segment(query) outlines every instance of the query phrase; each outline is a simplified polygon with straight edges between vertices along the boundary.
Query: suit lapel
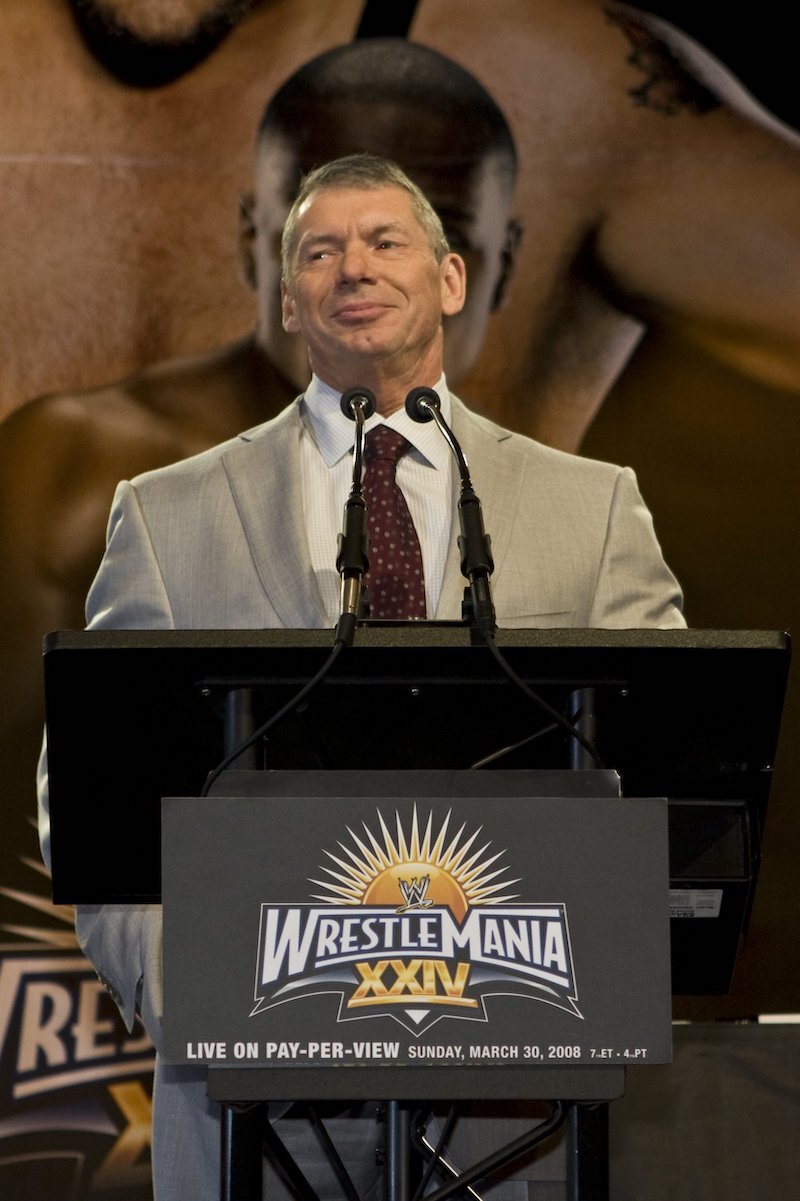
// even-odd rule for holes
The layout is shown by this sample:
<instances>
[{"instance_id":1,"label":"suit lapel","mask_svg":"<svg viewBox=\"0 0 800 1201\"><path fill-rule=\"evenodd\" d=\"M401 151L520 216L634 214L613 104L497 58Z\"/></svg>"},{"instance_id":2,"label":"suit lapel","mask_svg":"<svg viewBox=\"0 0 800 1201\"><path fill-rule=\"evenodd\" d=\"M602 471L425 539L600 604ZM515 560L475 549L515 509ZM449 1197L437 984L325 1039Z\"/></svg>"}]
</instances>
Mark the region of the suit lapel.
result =
<instances>
[{"instance_id":1,"label":"suit lapel","mask_svg":"<svg viewBox=\"0 0 800 1201\"><path fill-rule=\"evenodd\" d=\"M514 518L523 486L526 467L523 456L515 450L511 433L487 422L482 422L452 395L452 427L467 461L474 489L480 500L485 528L491 539L491 548L495 566L493 578L501 572L511 538ZM453 533L438 606L435 616L439 619L453 619L461 616L461 603L467 582L461 571L457 540L460 530L457 508L460 492L459 472L453 471Z\"/></svg>"},{"instance_id":2,"label":"suit lapel","mask_svg":"<svg viewBox=\"0 0 800 1201\"><path fill-rule=\"evenodd\" d=\"M241 438L224 456L223 464L261 586L283 626L296 629L325 627L327 620L309 556L303 518L300 455L301 420L298 400L272 422Z\"/></svg>"}]
</instances>

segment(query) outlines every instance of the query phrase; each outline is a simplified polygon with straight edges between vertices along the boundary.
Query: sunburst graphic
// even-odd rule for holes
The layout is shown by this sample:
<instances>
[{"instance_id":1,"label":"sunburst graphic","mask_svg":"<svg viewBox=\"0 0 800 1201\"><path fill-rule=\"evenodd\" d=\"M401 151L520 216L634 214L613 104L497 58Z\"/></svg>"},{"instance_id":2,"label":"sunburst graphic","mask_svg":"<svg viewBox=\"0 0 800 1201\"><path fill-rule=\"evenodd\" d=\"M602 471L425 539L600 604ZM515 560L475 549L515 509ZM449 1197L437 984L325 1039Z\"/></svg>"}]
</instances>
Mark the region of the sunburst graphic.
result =
<instances>
[{"instance_id":1,"label":"sunburst graphic","mask_svg":"<svg viewBox=\"0 0 800 1201\"><path fill-rule=\"evenodd\" d=\"M498 862L506 851L491 852L491 841L476 847L482 829L481 825L468 835L465 822L451 835L449 831L452 811L448 811L437 831L433 830L433 813L429 814L423 831L414 805L410 833L406 835L399 812L395 812L395 834L391 832L381 813L376 813L380 831L376 833L363 821L363 837L347 826L352 845L339 841L340 854L325 850L325 854L335 867L320 865L328 879L310 881L327 891L313 896L315 900L337 905L370 906L394 906L401 911L433 905L448 907L456 920L462 922L471 907L503 904L515 899L519 894L504 892L520 881L506 877L508 869Z\"/></svg>"},{"instance_id":2,"label":"sunburst graphic","mask_svg":"<svg viewBox=\"0 0 800 1201\"><path fill-rule=\"evenodd\" d=\"M74 912L71 906L54 904L50 898L50 875L42 861L20 852L15 859L32 874L29 890L0 885L0 953L34 951L48 948L54 950L79 949L74 927ZM23 911L16 920L11 919L18 905ZM41 915L47 924L37 924L37 915ZM35 821L31 818L29 825L35 834ZM36 887L41 884L41 891ZM8 941L6 935L12 936Z\"/></svg>"}]
</instances>

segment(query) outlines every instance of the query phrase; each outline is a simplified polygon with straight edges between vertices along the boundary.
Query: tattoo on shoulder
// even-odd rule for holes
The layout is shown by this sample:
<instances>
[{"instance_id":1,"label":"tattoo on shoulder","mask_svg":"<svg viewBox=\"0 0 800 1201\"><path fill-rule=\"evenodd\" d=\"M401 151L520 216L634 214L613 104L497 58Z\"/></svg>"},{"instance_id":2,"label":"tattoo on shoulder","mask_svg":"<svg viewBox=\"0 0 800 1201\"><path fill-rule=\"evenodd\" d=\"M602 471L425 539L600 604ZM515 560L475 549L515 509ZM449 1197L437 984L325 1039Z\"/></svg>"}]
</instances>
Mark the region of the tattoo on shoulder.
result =
<instances>
[{"instance_id":1,"label":"tattoo on shoulder","mask_svg":"<svg viewBox=\"0 0 800 1201\"><path fill-rule=\"evenodd\" d=\"M615 8L607 7L605 11L607 21L621 29L632 48L627 60L644 75L643 82L629 92L635 104L671 116L685 110L701 115L719 107L720 101L699 81L690 75L667 45L631 15Z\"/></svg>"}]
</instances>

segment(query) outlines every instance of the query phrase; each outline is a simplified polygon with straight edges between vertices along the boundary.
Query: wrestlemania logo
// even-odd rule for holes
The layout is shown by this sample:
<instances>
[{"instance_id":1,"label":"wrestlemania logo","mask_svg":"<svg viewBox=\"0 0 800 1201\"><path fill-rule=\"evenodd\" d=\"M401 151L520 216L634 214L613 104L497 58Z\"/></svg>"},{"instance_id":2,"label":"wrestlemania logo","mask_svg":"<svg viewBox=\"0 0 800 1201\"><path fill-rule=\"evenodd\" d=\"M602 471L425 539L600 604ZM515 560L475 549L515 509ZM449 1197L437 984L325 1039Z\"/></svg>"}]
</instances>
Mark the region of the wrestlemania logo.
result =
<instances>
[{"instance_id":1,"label":"wrestlemania logo","mask_svg":"<svg viewBox=\"0 0 800 1201\"><path fill-rule=\"evenodd\" d=\"M395 835L378 812L379 835L364 825L362 837L348 827L349 843L339 842L340 853L324 851L331 865L320 868L327 879L310 881L325 891L303 905L262 904L253 1017L271 1007L315 994L334 993L340 995L339 1022L388 1014L417 1036L443 1017L487 1021L485 998L491 995L516 995L552 1004L580 1018L565 905L520 903L508 890L518 883L499 862L504 852L491 853L489 842L476 846L482 828L468 834L464 825L451 834L449 812L435 832L431 814L422 830L415 806L408 835L395 812Z\"/></svg>"}]
</instances>

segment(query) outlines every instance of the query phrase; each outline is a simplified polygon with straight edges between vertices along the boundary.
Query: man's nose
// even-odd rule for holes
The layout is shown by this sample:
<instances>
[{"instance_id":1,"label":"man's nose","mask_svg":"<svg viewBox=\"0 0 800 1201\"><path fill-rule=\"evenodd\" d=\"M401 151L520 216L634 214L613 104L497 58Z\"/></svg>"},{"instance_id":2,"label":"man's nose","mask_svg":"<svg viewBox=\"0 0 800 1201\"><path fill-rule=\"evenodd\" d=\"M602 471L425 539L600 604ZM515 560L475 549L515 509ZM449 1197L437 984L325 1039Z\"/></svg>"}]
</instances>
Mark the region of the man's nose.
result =
<instances>
[{"instance_id":1,"label":"man's nose","mask_svg":"<svg viewBox=\"0 0 800 1201\"><path fill-rule=\"evenodd\" d=\"M372 271L366 246L358 242L353 242L345 245L340 261L340 278L347 283L351 283L372 278Z\"/></svg>"}]
</instances>

